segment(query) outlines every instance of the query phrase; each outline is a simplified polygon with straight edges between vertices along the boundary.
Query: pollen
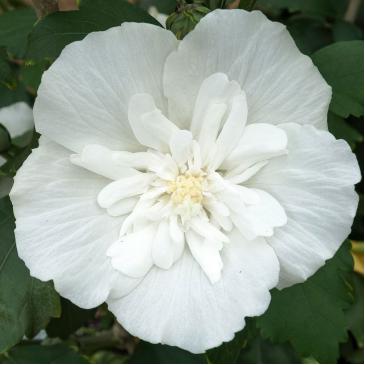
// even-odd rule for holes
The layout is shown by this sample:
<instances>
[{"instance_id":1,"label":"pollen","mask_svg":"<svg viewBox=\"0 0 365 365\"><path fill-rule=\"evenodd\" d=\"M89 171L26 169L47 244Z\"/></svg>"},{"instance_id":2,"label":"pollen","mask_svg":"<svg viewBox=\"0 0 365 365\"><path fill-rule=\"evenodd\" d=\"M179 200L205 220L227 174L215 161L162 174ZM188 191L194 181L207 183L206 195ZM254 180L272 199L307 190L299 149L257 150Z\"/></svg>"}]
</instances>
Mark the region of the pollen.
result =
<instances>
[{"instance_id":1,"label":"pollen","mask_svg":"<svg viewBox=\"0 0 365 365\"><path fill-rule=\"evenodd\" d=\"M193 173L189 171L185 173L178 175L176 179L168 183L168 188L167 192L171 195L172 202L178 205L183 203L189 201L196 204L200 204L203 199L203 187L205 179L203 173Z\"/></svg>"}]
</instances>

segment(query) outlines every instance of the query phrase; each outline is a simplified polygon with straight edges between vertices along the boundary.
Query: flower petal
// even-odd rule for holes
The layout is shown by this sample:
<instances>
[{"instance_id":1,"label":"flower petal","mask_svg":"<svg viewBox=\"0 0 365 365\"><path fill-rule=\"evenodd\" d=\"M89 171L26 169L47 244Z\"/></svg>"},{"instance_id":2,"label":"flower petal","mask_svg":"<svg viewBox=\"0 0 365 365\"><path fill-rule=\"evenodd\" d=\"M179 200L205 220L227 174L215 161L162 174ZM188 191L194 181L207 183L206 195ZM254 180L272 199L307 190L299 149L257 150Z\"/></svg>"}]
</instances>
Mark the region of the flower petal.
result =
<instances>
[{"instance_id":1,"label":"flower petal","mask_svg":"<svg viewBox=\"0 0 365 365\"><path fill-rule=\"evenodd\" d=\"M178 165L186 163L192 154L192 144L193 138L191 132L186 130L179 130L174 132L169 142L171 154L173 159Z\"/></svg>"},{"instance_id":2,"label":"flower petal","mask_svg":"<svg viewBox=\"0 0 365 365\"><path fill-rule=\"evenodd\" d=\"M237 146L227 158L222 165L222 168L228 171L227 176L234 176L240 174L254 164L286 153L287 137L283 130L275 126L268 124L259 123L259 124L248 125L245 129L241 138Z\"/></svg>"},{"instance_id":3,"label":"flower petal","mask_svg":"<svg viewBox=\"0 0 365 365\"><path fill-rule=\"evenodd\" d=\"M138 174L138 171L132 168L127 166L123 166L115 162L113 157L115 152L112 151L105 147L98 145L86 145L82 150L80 154L74 154L70 156L70 161L74 164L81 167L85 168L97 174L108 178L113 180L117 180L128 176L132 176Z\"/></svg>"},{"instance_id":4,"label":"flower petal","mask_svg":"<svg viewBox=\"0 0 365 365\"><path fill-rule=\"evenodd\" d=\"M157 231L152 244L152 256L154 264L163 269L169 269L174 261L174 247L171 236L170 237L169 225L168 221L165 219L159 223Z\"/></svg>"},{"instance_id":5,"label":"flower petal","mask_svg":"<svg viewBox=\"0 0 365 365\"><path fill-rule=\"evenodd\" d=\"M345 141L336 139L327 132L317 130L309 126L300 126L296 124L288 124L281 126L288 136L288 155L275 158L247 182L250 186L264 190L277 199L284 208L288 218L288 222L284 227L276 229L274 236L269 238L268 242L274 249L279 259L281 266L279 288L285 287L305 280L320 268L327 259L331 258L339 247L349 234L358 203L358 197L354 190L353 184L357 183L361 178L356 158Z\"/></svg>"},{"instance_id":6,"label":"flower petal","mask_svg":"<svg viewBox=\"0 0 365 365\"><path fill-rule=\"evenodd\" d=\"M151 224L146 227L136 232L128 234L123 237L122 242L118 241L111 246L107 252L107 254L111 259L111 263L113 268L128 276L135 278L139 278L144 277L153 265L152 252L152 243L157 231L155 225Z\"/></svg>"},{"instance_id":7,"label":"flower petal","mask_svg":"<svg viewBox=\"0 0 365 365\"><path fill-rule=\"evenodd\" d=\"M204 79L215 73L225 73L230 80L237 81L246 94L249 112L248 123L265 123L276 124L288 122L297 122L303 124L313 124L325 129L328 106L331 98L331 90L309 58L300 53L291 37L283 24L269 21L260 11L247 12L240 10L215 10L205 16L189 34L181 41L177 50L171 53L167 59L164 75L165 94L169 101L169 113L175 110L172 120L186 128L193 115L194 103ZM226 40L229 33L229 41Z\"/></svg>"},{"instance_id":8,"label":"flower petal","mask_svg":"<svg viewBox=\"0 0 365 365\"><path fill-rule=\"evenodd\" d=\"M100 32L89 33L82 41L72 43L64 48L60 56L43 75L34 107L35 124L38 132L47 136L58 143L76 152L80 152L86 144L100 144L116 150L136 150L140 148L129 125L127 116L129 99L136 93L152 94L160 110L166 111L166 102L162 92L162 73L166 57L177 46L177 41L171 32L153 25L137 23L125 23L121 26Z\"/></svg>"},{"instance_id":9,"label":"flower petal","mask_svg":"<svg viewBox=\"0 0 365 365\"><path fill-rule=\"evenodd\" d=\"M149 147L162 152L169 152L169 143L173 134L179 130L172 122L168 120L156 106L153 97L148 94L136 94L130 99L128 111L128 117L130 125L137 140L144 146Z\"/></svg>"},{"instance_id":10,"label":"flower petal","mask_svg":"<svg viewBox=\"0 0 365 365\"><path fill-rule=\"evenodd\" d=\"M207 276L211 283L214 284L220 280L221 276L221 272L223 267L223 263L220 254L219 249L216 245L210 244L202 237L192 231L188 231L186 234L186 238L192 255Z\"/></svg>"},{"instance_id":11,"label":"flower petal","mask_svg":"<svg viewBox=\"0 0 365 365\"><path fill-rule=\"evenodd\" d=\"M15 233L18 253L30 270L31 275L44 281L53 280L57 291L63 296L84 308L91 308L103 303L117 282L119 293L126 293L138 283L124 276L112 269L106 253L109 246L118 239L121 219L110 217L96 202L96 195L109 180L73 165L69 159L70 152L41 136L40 147L34 150L17 173L11 195L16 221Z\"/></svg>"},{"instance_id":12,"label":"flower petal","mask_svg":"<svg viewBox=\"0 0 365 365\"><path fill-rule=\"evenodd\" d=\"M153 177L153 175L145 173L138 173L138 174L115 181L111 182L102 189L97 196L97 201L99 205L103 208L109 208L120 200L142 194L147 190L147 188Z\"/></svg>"},{"instance_id":13,"label":"flower petal","mask_svg":"<svg viewBox=\"0 0 365 365\"><path fill-rule=\"evenodd\" d=\"M248 242L235 231L230 236L230 243L221 252L223 264L222 277L216 284L212 285L207 277L189 251L185 250L182 258L178 261L167 271L153 267L142 282L128 295L117 300L108 300L108 306L126 330L132 334L152 343L161 343L179 347L194 353L198 353L217 346L224 341L230 341L236 332L244 327L244 317L261 315L268 307L270 300L269 289L276 285L278 278L279 266L274 251L262 239Z\"/></svg>"}]
</instances>

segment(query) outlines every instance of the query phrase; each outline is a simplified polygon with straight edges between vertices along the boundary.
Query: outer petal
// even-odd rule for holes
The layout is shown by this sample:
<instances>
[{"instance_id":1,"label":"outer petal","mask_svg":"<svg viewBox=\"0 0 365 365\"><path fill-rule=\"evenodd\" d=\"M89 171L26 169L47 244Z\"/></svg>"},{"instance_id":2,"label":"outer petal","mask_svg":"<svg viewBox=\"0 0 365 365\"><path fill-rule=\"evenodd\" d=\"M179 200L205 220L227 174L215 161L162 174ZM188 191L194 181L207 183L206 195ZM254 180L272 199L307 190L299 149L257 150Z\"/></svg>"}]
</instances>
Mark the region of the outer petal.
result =
<instances>
[{"instance_id":1,"label":"outer petal","mask_svg":"<svg viewBox=\"0 0 365 365\"><path fill-rule=\"evenodd\" d=\"M170 119L175 121L185 128L189 125L199 88L205 78L216 72L222 72L228 75L229 79L237 81L246 93L248 105L248 123L277 123L294 122L305 124L314 124L322 128L326 128L326 115L331 96L330 89L310 59L299 52L293 40L286 29L282 24L269 21L260 11L246 12L242 10L216 10L205 16L198 24L180 43L177 51L173 52L167 59L164 77L165 94L169 100Z\"/></svg>"},{"instance_id":2,"label":"outer petal","mask_svg":"<svg viewBox=\"0 0 365 365\"><path fill-rule=\"evenodd\" d=\"M235 333L244 327L244 317L249 316L254 316L262 314L268 306L270 301L269 289L276 285L278 277L278 263L274 251L262 240L247 242L236 231L231 234L231 242L221 252L223 263L222 278L213 286L205 274L187 249L181 259L174 264L168 271L153 267L140 285L128 295L121 299L108 301L109 308L117 317L121 323L130 333L155 344L159 342L180 347L194 353L202 352L232 339Z\"/></svg>"},{"instance_id":3,"label":"outer petal","mask_svg":"<svg viewBox=\"0 0 365 365\"><path fill-rule=\"evenodd\" d=\"M148 93L152 95L159 109L166 111L166 102L162 94L162 73L166 57L176 46L177 42L172 33L156 26L138 23L126 23L119 27L112 28L106 31L91 33L79 42L75 42L67 46L43 77L34 108L36 130L71 150L78 152L87 144L100 144L112 149L120 150L137 149L138 144L134 137L128 122L128 103L131 96L136 93Z\"/></svg>"},{"instance_id":4,"label":"outer petal","mask_svg":"<svg viewBox=\"0 0 365 365\"><path fill-rule=\"evenodd\" d=\"M44 281L52 279L58 292L78 305L87 308L94 307L104 302L115 283L118 284L119 293L134 286L137 281L129 279L114 271L106 254L108 247L118 239L121 221L120 217L112 218L96 203L96 196L100 190L109 180L72 165L69 159L70 152L52 142L41 138L39 148L33 151L16 175L11 195L16 221L15 235L19 256L24 260L32 275Z\"/></svg>"},{"instance_id":5,"label":"outer petal","mask_svg":"<svg viewBox=\"0 0 365 365\"><path fill-rule=\"evenodd\" d=\"M283 207L287 215L288 221L284 227L276 229L274 236L267 239L277 254L281 265L279 287L282 288L303 281L317 271L327 259L331 258L350 232L351 225L356 212L358 197L354 190L354 184L360 180L360 173L356 159L346 142L342 140L337 140L327 132L317 130L309 126L300 126L295 123L281 126L286 131L288 138L288 155L275 158L261 170L248 182L250 186L264 190L276 198Z\"/></svg>"}]
</instances>

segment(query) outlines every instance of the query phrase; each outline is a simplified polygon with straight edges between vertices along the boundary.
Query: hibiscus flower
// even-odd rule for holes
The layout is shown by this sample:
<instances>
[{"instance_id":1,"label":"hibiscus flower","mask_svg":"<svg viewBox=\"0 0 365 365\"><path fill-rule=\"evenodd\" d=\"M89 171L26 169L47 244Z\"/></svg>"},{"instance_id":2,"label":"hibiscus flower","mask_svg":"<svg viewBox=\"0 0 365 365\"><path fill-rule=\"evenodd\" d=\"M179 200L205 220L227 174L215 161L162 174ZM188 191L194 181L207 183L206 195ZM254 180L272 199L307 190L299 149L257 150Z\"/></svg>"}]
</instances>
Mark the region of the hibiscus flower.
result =
<instances>
[{"instance_id":1,"label":"hibiscus flower","mask_svg":"<svg viewBox=\"0 0 365 365\"><path fill-rule=\"evenodd\" d=\"M334 254L349 233L358 201L353 185L361 179L357 162L346 142L334 138L327 130L326 122L331 90L309 58L301 54L284 26L268 20L262 13L237 10L217 10L204 17L192 32L179 42L170 31L153 25L132 23L87 35L84 40L68 45L43 77L34 107L35 127L41 135L39 144L18 172L11 194L16 220L16 241L19 254L36 278L53 281L58 292L82 308L96 307L105 301L122 326L132 334L150 342L174 345L198 354L229 340L245 326L245 317L262 315L270 303L270 288L283 288L306 280Z\"/></svg>"}]
</instances>

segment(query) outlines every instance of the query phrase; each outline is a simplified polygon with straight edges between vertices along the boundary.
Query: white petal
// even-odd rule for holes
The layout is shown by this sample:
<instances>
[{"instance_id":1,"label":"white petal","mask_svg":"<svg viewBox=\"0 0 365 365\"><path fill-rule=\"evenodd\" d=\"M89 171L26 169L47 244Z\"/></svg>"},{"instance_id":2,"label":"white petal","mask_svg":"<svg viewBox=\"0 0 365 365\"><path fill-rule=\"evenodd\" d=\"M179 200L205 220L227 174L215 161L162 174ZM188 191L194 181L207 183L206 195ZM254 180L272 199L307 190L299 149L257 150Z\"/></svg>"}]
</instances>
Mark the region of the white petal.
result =
<instances>
[{"instance_id":1,"label":"white petal","mask_svg":"<svg viewBox=\"0 0 365 365\"><path fill-rule=\"evenodd\" d=\"M76 165L87 169L95 173L113 180L117 180L121 178L134 175L139 173L135 169L125 166L121 166L116 163L113 158L114 152L105 147L98 145L86 145L82 150L81 154L74 154L70 156L71 162Z\"/></svg>"},{"instance_id":2,"label":"white petal","mask_svg":"<svg viewBox=\"0 0 365 365\"><path fill-rule=\"evenodd\" d=\"M177 220L177 216L175 215L171 215L169 221L169 232L172 239L173 248L174 252L174 262L178 260L181 256L184 250L185 244L185 238L184 233L181 226L180 225Z\"/></svg>"},{"instance_id":3,"label":"white petal","mask_svg":"<svg viewBox=\"0 0 365 365\"><path fill-rule=\"evenodd\" d=\"M120 200L115 203L109 207L107 209L108 214L112 216L118 216L125 215L131 212L134 208L138 201L138 199L134 197L130 198L128 198Z\"/></svg>"},{"instance_id":4,"label":"white petal","mask_svg":"<svg viewBox=\"0 0 365 365\"><path fill-rule=\"evenodd\" d=\"M123 237L122 242L117 242L112 245L106 254L110 257L113 268L128 276L135 278L139 278L145 276L152 266L153 265L152 254L152 244L156 231L156 227L154 225L150 225L134 233L130 233Z\"/></svg>"},{"instance_id":5,"label":"white petal","mask_svg":"<svg viewBox=\"0 0 365 365\"><path fill-rule=\"evenodd\" d=\"M174 261L174 253L172 240L169 231L169 224L167 220L164 220L159 223L157 231L153 241L152 248L152 256L154 264L163 269L169 269Z\"/></svg>"},{"instance_id":6,"label":"white petal","mask_svg":"<svg viewBox=\"0 0 365 365\"><path fill-rule=\"evenodd\" d=\"M97 201L99 205L103 208L108 208L120 200L134 196L143 194L146 190L154 175L143 173L138 173L138 174L118 180L108 184L101 190L97 196Z\"/></svg>"},{"instance_id":7,"label":"white petal","mask_svg":"<svg viewBox=\"0 0 365 365\"><path fill-rule=\"evenodd\" d=\"M34 108L36 130L77 153L87 144L100 144L114 150L135 150L140 149L129 125L127 116L129 99L136 93L147 93L153 96L159 109L166 111L166 103L162 90L162 74L166 57L177 46L177 41L171 32L156 26L140 23L124 23L122 26L88 34L83 40L66 46L59 57L43 75Z\"/></svg>"},{"instance_id":8,"label":"white petal","mask_svg":"<svg viewBox=\"0 0 365 365\"><path fill-rule=\"evenodd\" d=\"M201 267L204 272L207 276L212 284L218 282L221 277L221 273L223 266L219 251L214 245L210 245L204 238L191 231L186 232L186 238L192 255Z\"/></svg>"},{"instance_id":9,"label":"white petal","mask_svg":"<svg viewBox=\"0 0 365 365\"><path fill-rule=\"evenodd\" d=\"M204 80L200 86L199 92L197 95L194 108L194 112L192 116L191 125L190 124L190 120L188 124L195 138L197 138L201 132L203 121L210 104L215 103L225 103L233 97L241 92L240 86L234 81L229 81L226 75L222 73L215 73L217 74L210 75Z\"/></svg>"},{"instance_id":10,"label":"white petal","mask_svg":"<svg viewBox=\"0 0 365 365\"><path fill-rule=\"evenodd\" d=\"M105 210L100 208L96 202L96 196L108 180L71 164L69 160L70 152L59 146L40 137L40 147L33 151L17 173L11 195L16 221L15 233L18 253L30 270L32 276L44 281L53 280L57 291L63 296L84 308L96 307L105 301L116 280L120 289L124 287L130 289L135 283L114 271L106 254L108 247L117 240L122 219L109 216Z\"/></svg>"},{"instance_id":11,"label":"white petal","mask_svg":"<svg viewBox=\"0 0 365 365\"><path fill-rule=\"evenodd\" d=\"M248 180L252 177L260 170L265 166L266 166L269 161L263 161L256 163L250 167L245 170L240 174L226 178L227 180L233 184L240 184L247 181Z\"/></svg>"},{"instance_id":12,"label":"white petal","mask_svg":"<svg viewBox=\"0 0 365 365\"><path fill-rule=\"evenodd\" d=\"M231 109L216 142L216 150L215 155L209 165L209 169L216 170L228 155L238 144L244 130L246 124L248 111L246 97L242 90L241 94L237 95L232 98L232 102Z\"/></svg>"},{"instance_id":13,"label":"white petal","mask_svg":"<svg viewBox=\"0 0 365 365\"><path fill-rule=\"evenodd\" d=\"M191 132L186 130L177 130L172 136L169 143L170 147L171 154L173 159L178 165L186 163L192 154L192 142L193 140Z\"/></svg>"},{"instance_id":14,"label":"white petal","mask_svg":"<svg viewBox=\"0 0 365 365\"><path fill-rule=\"evenodd\" d=\"M247 123L264 123L277 124L287 122L297 122L303 124L314 124L325 129L328 106L331 98L331 90L309 58L300 53L291 37L283 24L269 21L260 11L247 12L240 10L215 10L203 18L197 25L180 43L178 49L167 58L164 76L165 94L169 100L169 111L175 110L173 120L185 127L193 115L194 102L204 80L211 75L218 72L226 74L230 80L236 80L246 93L249 113Z\"/></svg>"},{"instance_id":15,"label":"white petal","mask_svg":"<svg viewBox=\"0 0 365 365\"><path fill-rule=\"evenodd\" d=\"M33 129L34 125L32 109L24 102L19 102L0 109L0 125L3 125L7 130L12 140L13 138L19 137L23 135L32 129Z\"/></svg>"},{"instance_id":16,"label":"white petal","mask_svg":"<svg viewBox=\"0 0 365 365\"><path fill-rule=\"evenodd\" d=\"M332 135L308 126L304 127L294 124L282 126L288 136L288 155L275 158L263 169L254 176L248 183L252 186L266 191L276 198L284 208L288 218L288 223L283 227L276 230L275 235L267 240L278 255L281 267L279 288L303 281L314 273L328 259L332 257L338 248L349 234L358 203L358 198L353 186L361 178L358 164L347 143L342 140L337 141Z\"/></svg>"},{"instance_id":17,"label":"white petal","mask_svg":"<svg viewBox=\"0 0 365 365\"><path fill-rule=\"evenodd\" d=\"M167 152L169 149L169 143L173 134L177 132L178 128L163 115L161 111L156 106L152 96L148 94L136 94L130 99L128 111L128 118L131 127L137 140L143 145L162 152Z\"/></svg>"},{"instance_id":18,"label":"white petal","mask_svg":"<svg viewBox=\"0 0 365 365\"><path fill-rule=\"evenodd\" d=\"M207 219L198 216L189 220L189 224L190 228L196 232L198 234L207 239L212 241L216 241L229 242L229 240L226 235L210 223Z\"/></svg>"},{"instance_id":19,"label":"white petal","mask_svg":"<svg viewBox=\"0 0 365 365\"><path fill-rule=\"evenodd\" d=\"M244 320L246 316L256 316L262 314L268 307L270 300L269 289L276 285L278 279L279 267L274 251L262 240L247 242L236 232L230 235L231 241L221 252L223 264L222 277L218 282L212 285L207 277L189 251L185 250L184 256L167 271L153 267L144 280L127 296L118 300L108 300L109 309L116 315L118 320L128 332L144 340L154 343L161 343L179 347L194 353L198 353L220 345L224 341L230 341L236 332L242 329L245 324Z\"/></svg>"},{"instance_id":20,"label":"white petal","mask_svg":"<svg viewBox=\"0 0 365 365\"><path fill-rule=\"evenodd\" d=\"M241 173L254 164L286 153L287 137L283 130L275 126L267 124L254 124L246 127L240 140L237 147L232 152L223 163L222 168L227 169L228 173L227 176L233 176Z\"/></svg>"}]
</instances>

